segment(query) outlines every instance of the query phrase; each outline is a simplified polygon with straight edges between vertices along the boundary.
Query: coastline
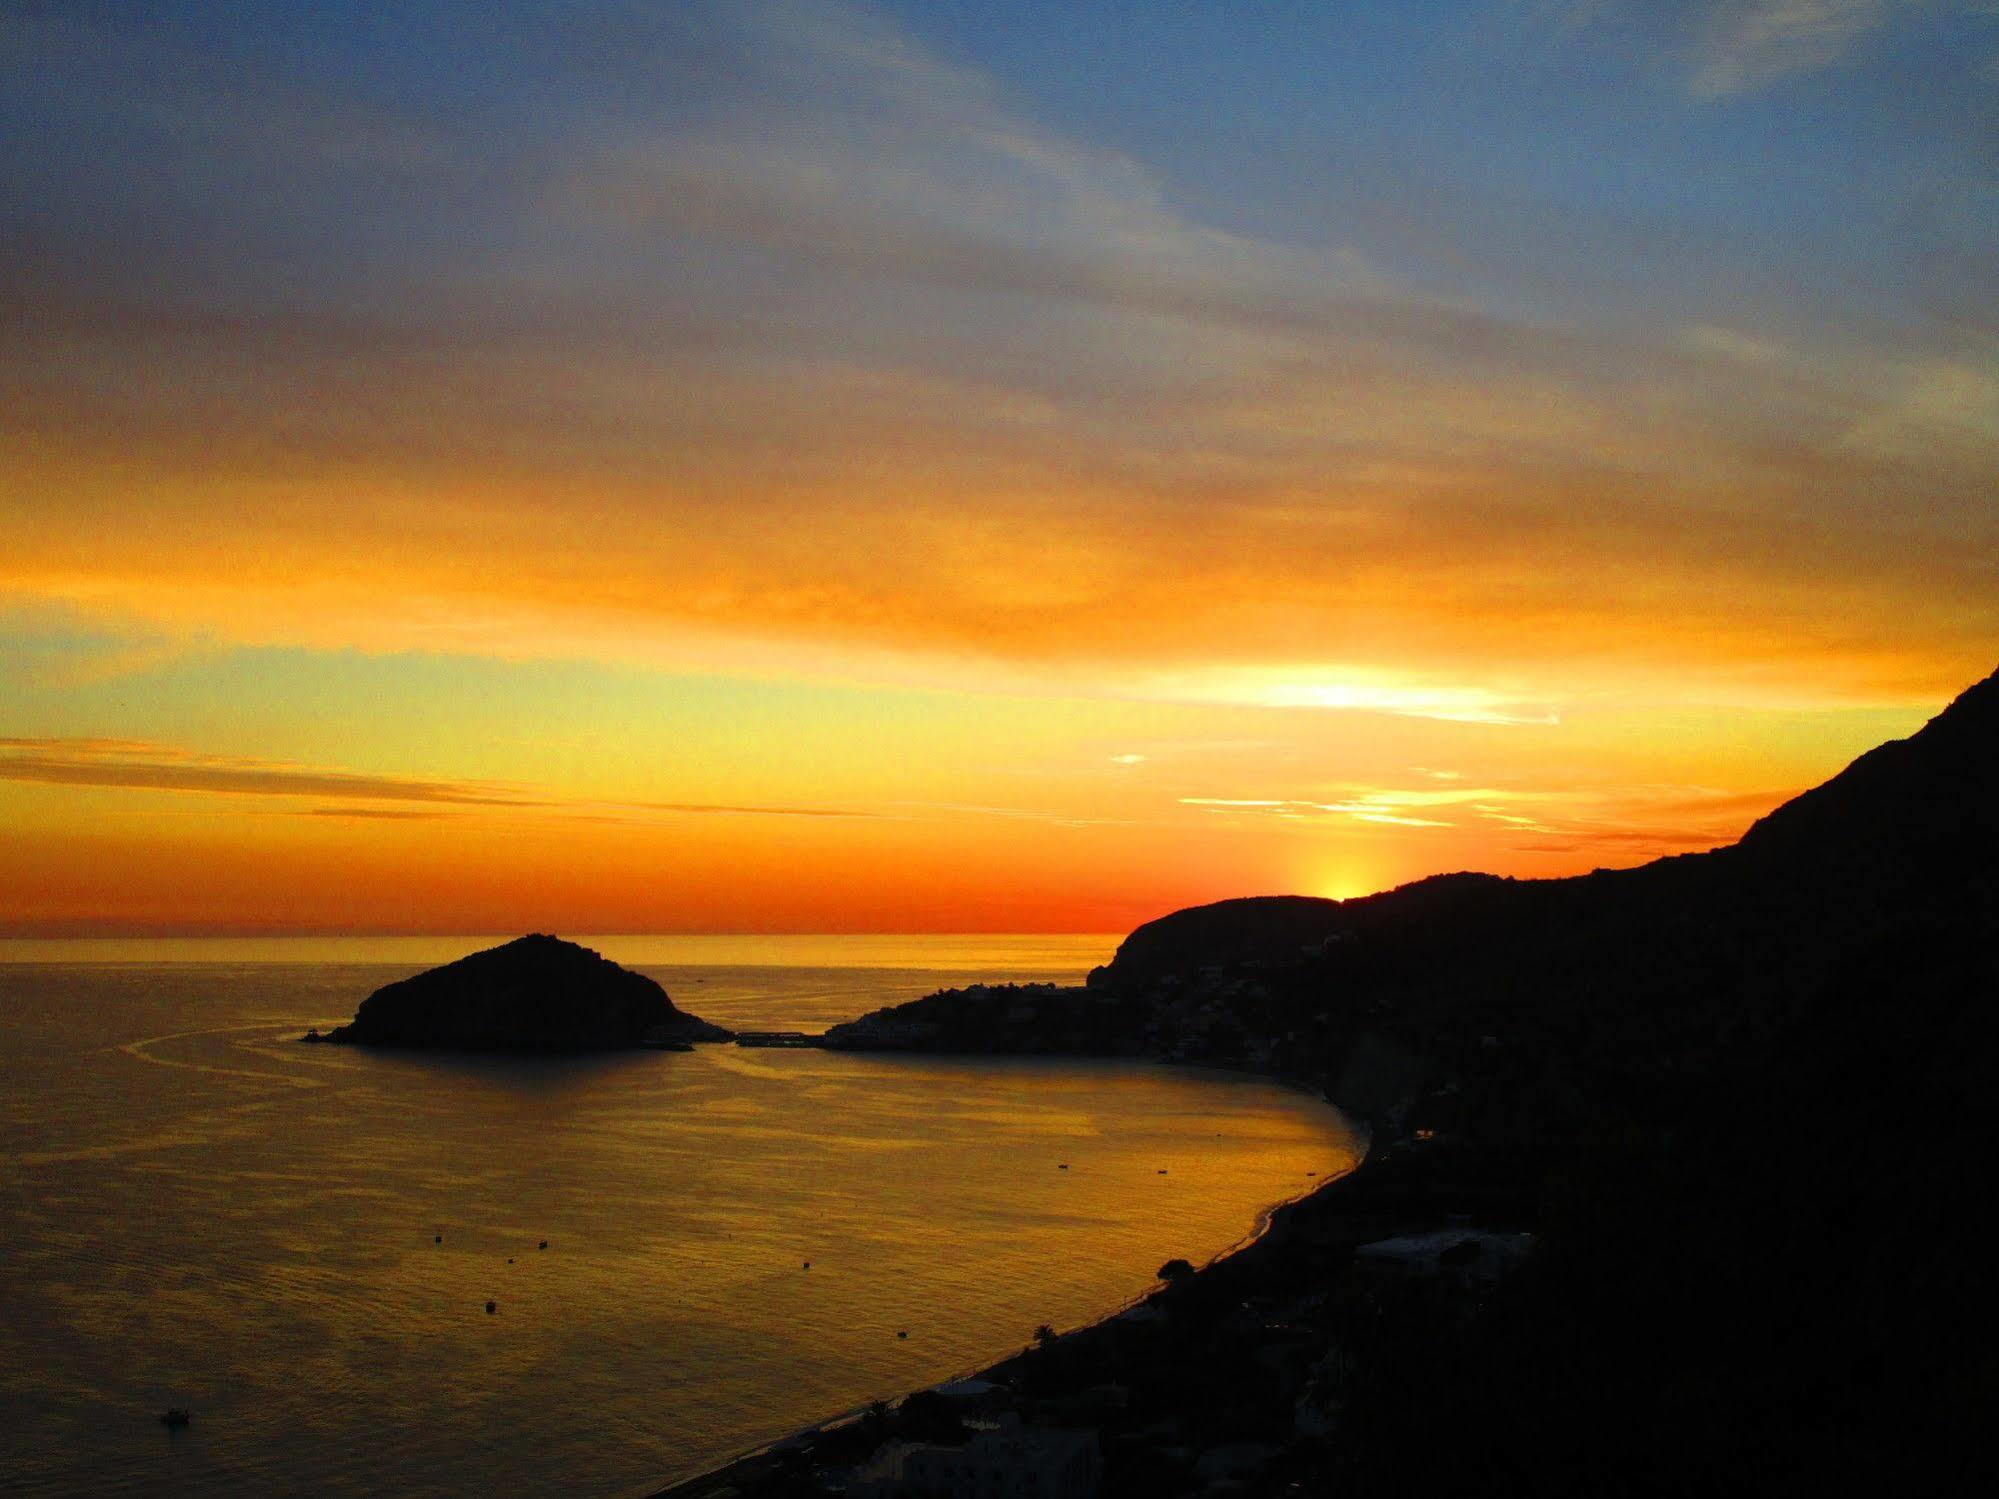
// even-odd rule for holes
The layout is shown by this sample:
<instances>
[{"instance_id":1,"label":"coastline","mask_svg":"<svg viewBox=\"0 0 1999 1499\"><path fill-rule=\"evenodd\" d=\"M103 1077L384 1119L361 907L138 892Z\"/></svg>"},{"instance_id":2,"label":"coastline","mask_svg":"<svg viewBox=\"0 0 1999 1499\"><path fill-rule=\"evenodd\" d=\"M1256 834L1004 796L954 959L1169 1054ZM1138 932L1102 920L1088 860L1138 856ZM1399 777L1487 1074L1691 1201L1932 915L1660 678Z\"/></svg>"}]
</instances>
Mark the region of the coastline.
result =
<instances>
[{"instance_id":1,"label":"coastline","mask_svg":"<svg viewBox=\"0 0 1999 1499\"><path fill-rule=\"evenodd\" d=\"M878 1401L859 1404L765 1442L694 1475L660 1486L644 1485L625 1492L621 1499L718 1499L741 1492L738 1484L766 1476L782 1459L800 1451L810 1451L819 1439L840 1431L865 1418ZM1352 1166L1296 1194L1258 1209L1249 1231L1212 1255L1177 1285L1210 1279L1225 1265L1247 1258L1281 1232L1289 1216L1360 1174L1374 1152L1371 1132L1364 1123L1354 1121L1361 1135L1361 1149ZM1149 1305L1174 1287L1155 1279L1154 1283L1087 1322L1057 1333L1042 1349L1060 1347L1100 1333L1135 1310ZM886 1401L892 1407L916 1395L970 1379L1000 1383L996 1378L1033 1349L1029 1348L957 1371ZM1156 1059L1168 1065L1230 1071L1279 1083L1338 1107L1321 1089L1297 1077L1270 1071Z\"/></svg>"}]
</instances>

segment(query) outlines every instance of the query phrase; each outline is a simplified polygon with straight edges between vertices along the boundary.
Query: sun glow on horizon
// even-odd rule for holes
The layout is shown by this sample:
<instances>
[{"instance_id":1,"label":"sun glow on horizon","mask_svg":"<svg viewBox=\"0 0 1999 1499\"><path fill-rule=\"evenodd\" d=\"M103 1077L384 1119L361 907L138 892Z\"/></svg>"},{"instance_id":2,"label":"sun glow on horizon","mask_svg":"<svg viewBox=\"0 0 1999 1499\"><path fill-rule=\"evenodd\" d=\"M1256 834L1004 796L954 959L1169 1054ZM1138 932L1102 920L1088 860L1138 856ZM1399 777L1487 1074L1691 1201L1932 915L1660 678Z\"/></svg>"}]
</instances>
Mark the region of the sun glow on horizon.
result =
<instances>
[{"instance_id":1,"label":"sun glow on horizon","mask_svg":"<svg viewBox=\"0 0 1999 1499\"><path fill-rule=\"evenodd\" d=\"M1380 887L1371 885L1366 879L1340 874L1318 878L1303 892L1336 901L1345 901L1376 893Z\"/></svg>"},{"instance_id":2,"label":"sun glow on horizon","mask_svg":"<svg viewBox=\"0 0 1999 1499\"><path fill-rule=\"evenodd\" d=\"M1548 725L1560 723L1560 713L1549 705L1523 699L1520 695L1471 684L1440 682L1415 674L1353 667L1305 668L1271 666L1234 668L1192 676L1168 676L1153 688L1162 696L1200 702L1270 708L1368 712L1462 723Z\"/></svg>"}]
</instances>

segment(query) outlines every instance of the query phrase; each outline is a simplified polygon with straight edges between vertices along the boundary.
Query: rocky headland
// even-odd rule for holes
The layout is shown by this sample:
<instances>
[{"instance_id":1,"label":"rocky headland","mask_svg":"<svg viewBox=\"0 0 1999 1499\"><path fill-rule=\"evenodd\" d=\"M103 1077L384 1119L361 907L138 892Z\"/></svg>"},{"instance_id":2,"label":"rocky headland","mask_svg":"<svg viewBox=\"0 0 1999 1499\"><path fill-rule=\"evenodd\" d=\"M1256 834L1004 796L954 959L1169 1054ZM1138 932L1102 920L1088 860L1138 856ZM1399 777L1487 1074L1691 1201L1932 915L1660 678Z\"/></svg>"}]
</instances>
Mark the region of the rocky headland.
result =
<instances>
[{"instance_id":1,"label":"rocky headland","mask_svg":"<svg viewBox=\"0 0 1999 1499\"><path fill-rule=\"evenodd\" d=\"M730 1040L731 1032L679 1010L658 983L578 945L550 935L532 934L384 986L362 1001L352 1022L318 1039L348 1044L457 1050L566 1053L651 1047L672 1049L697 1042Z\"/></svg>"}]
</instances>

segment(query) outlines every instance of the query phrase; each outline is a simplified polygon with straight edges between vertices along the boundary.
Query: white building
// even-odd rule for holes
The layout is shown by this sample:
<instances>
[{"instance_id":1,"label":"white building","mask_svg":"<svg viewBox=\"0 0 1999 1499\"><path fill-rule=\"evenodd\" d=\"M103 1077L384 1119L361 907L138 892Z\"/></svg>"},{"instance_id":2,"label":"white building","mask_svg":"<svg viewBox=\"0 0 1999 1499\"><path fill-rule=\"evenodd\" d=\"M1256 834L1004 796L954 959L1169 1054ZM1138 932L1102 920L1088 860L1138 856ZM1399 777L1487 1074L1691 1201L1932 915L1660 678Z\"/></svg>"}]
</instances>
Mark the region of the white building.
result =
<instances>
[{"instance_id":1,"label":"white building","mask_svg":"<svg viewBox=\"0 0 1999 1499\"><path fill-rule=\"evenodd\" d=\"M1014 1418L1004 1418L999 1425L977 1429L963 1446L891 1442L854 1473L846 1492L858 1499L1094 1499L1100 1476L1098 1443L1094 1432L1023 1426Z\"/></svg>"},{"instance_id":2,"label":"white building","mask_svg":"<svg viewBox=\"0 0 1999 1499\"><path fill-rule=\"evenodd\" d=\"M1526 1259L1533 1249L1534 1236L1527 1233L1504 1233L1467 1229L1450 1229L1385 1239L1360 1246L1353 1251L1356 1268L1384 1274L1451 1281L1468 1286L1491 1285Z\"/></svg>"}]
</instances>

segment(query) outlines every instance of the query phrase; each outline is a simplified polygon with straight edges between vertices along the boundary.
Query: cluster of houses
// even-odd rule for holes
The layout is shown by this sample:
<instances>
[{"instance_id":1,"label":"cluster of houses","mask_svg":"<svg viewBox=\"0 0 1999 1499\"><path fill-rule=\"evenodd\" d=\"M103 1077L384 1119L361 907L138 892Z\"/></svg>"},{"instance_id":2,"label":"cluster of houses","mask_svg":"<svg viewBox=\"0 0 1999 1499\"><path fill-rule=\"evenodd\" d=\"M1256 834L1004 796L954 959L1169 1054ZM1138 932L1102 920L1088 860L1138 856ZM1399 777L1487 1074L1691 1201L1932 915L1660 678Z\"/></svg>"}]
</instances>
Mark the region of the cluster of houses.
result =
<instances>
[{"instance_id":1,"label":"cluster of houses","mask_svg":"<svg viewBox=\"0 0 1999 1499\"><path fill-rule=\"evenodd\" d=\"M1094 1499L1100 1479L1099 1444L1095 1432L1025 1425L1013 1413L1003 1413L991 1421L971 1423L971 1436L960 1445L895 1441L886 1444L850 1476L844 1492L854 1499Z\"/></svg>"},{"instance_id":2,"label":"cluster of houses","mask_svg":"<svg viewBox=\"0 0 1999 1499\"><path fill-rule=\"evenodd\" d=\"M1105 1451L1098 1428L1121 1429L1128 1391L1121 1385L1103 1385L1062 1396L1039 1395L1028 1416L1013 1408L1017 1398L1007 1385L967 1378L934 1390L962 1419L955 1441L890 1439L848 1471L824 1473L829 1489L860 1499L1096 1499L1103 1476ZM1534 1250L1534 1235L1465 1225L1378 1239L1353 1246L1351 1262L1356 1287L1427 1284L1454 1296L1480 1294L1524 1263ZM1355 1374L1350 1356L1337 1339L1329 1345L1314 1308L1322 1308L1323 1290L1292 1306L1242 1304L1261 1361L1274 1367L1295 1365L1298 1391L1293 1419L1298 1437L1322 1439L1336 1435L1346 1386ZM1282 1454L1282 1448L1263 1441L1202 1447L1196 1442L1181 1454L1187 1473L1214 1493L1230 1492ZM1133 1328L1163 1326L1171 1316L1159 1301L1138 1302L1112 1321ZM1180 1452L1173 1430L1162 1426L1139 1436ZM1113 1438L1128 1447L1132 1433Z\"/></svg>"},{"instance_id":3,"label":"cluster of houses","mask_svg":"<svg viewBox=\"0 0 1999 1499\"><path fill-rule=\"evenodd\" d=\"M1354 1252L1354 1268L1363 1274L1434 1281L1468 1290L1483 1289L1499 1281L1528 1258L1534 1248L1535 1236L1524 1232L1507 1233L1459 1228L1398 1236L1359 1246Z\"/></svg>"}]
</instances>

